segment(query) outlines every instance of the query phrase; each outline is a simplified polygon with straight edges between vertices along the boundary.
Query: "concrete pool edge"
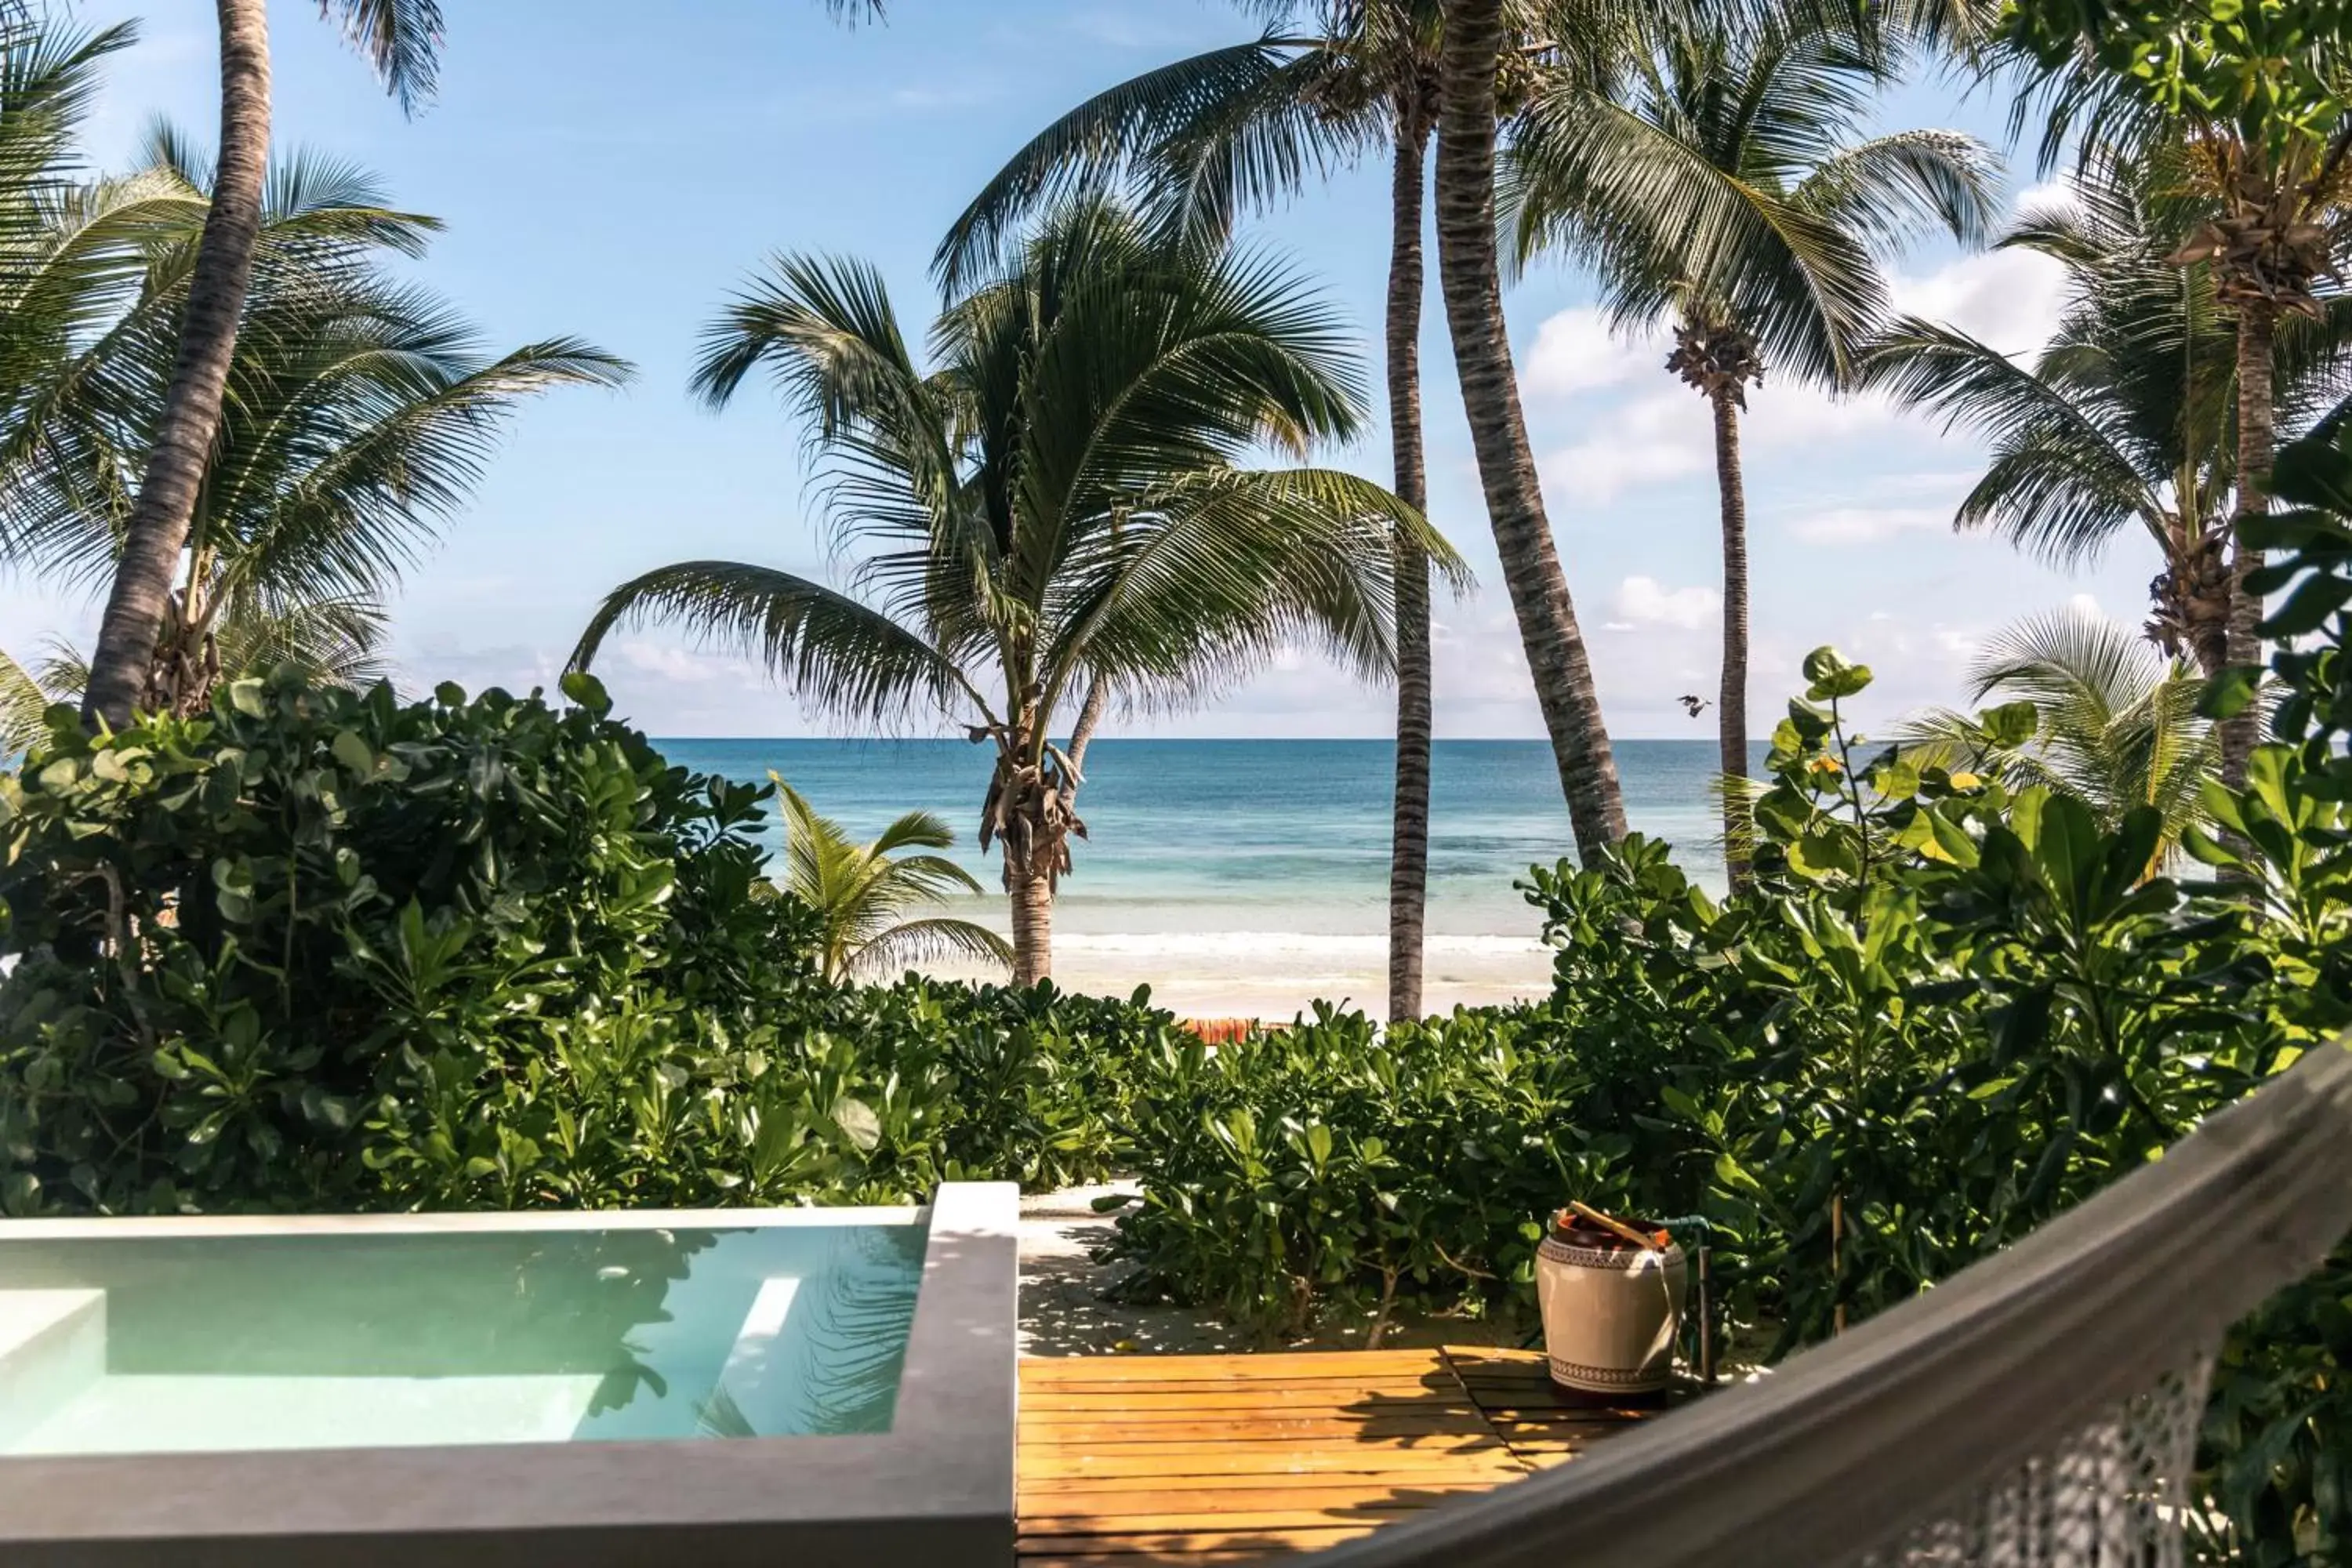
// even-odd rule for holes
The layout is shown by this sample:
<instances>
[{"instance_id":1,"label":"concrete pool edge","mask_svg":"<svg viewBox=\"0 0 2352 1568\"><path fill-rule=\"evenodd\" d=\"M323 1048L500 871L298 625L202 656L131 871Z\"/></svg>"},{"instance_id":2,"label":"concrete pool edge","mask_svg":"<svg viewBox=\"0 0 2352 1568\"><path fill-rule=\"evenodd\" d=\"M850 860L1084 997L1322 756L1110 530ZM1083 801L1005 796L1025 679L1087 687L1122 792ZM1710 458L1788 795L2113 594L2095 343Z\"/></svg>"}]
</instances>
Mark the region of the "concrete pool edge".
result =
<instances>
[{"instance_id":1,"label":"concrete pool edge","mask_svg":"<svg viewBox=\"0 0 2352 1568\"><path fill-rule=\"evenodd\" d=\"M0 1223L0 1236L309 1234L328 1231L638 1228L907 1223L929 1217L922 1273L891 1432L864 1436L110 1457L0 1458L0 1557L16 1568L130 1568L160 1561L287 1568L310 1564L593 1565L695 1559L712 1564L776 1561L867 1568L1013 1560L1018 1188L1005 1184L944 1184L927 1210L746 1210Z\"/></svg>"}]
</instances>

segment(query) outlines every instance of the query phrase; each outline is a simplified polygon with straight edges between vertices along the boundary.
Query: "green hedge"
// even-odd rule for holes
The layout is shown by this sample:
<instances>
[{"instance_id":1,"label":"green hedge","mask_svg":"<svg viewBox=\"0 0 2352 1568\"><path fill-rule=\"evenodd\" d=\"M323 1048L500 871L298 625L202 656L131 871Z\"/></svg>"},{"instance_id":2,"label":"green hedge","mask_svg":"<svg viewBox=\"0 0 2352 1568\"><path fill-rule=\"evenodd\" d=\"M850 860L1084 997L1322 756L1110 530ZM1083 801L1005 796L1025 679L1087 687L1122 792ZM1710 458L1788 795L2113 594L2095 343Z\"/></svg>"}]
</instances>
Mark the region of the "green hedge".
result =
<instances>
[{"instance_id":1,"label":"green hedge","mask_svg":"<svg viewBox=\"0 0 2352 1568\"><path fill-rule=\"evenodd\" d=\"M383 687L360 697L281 678L235 682L205 719L154 721L93 741L63 715L17 777L0 781L0 952L18 961L0 988L0 1208L11 1214L905 1201L961 1173L1003 1173L1045 1184L1101 1173L1111 1151L1109 1060L1153 1043L1173 1021L1128 1004L920 983L856 991L825 985L810 968L808 912L767 889L755 833L768 792L671 768L583 681L568 709L497 692L402 705Z\"/></svg>"}]
</instances>

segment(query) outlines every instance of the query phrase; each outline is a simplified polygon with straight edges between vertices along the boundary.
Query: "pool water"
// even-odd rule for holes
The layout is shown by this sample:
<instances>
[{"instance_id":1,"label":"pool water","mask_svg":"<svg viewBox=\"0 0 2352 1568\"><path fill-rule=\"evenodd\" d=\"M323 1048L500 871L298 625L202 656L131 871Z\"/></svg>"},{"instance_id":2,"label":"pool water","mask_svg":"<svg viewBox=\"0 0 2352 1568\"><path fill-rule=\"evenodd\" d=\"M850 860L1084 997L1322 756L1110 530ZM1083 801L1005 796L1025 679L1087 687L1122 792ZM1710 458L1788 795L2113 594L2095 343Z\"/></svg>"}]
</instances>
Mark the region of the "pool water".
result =
<instances>
[{"instance_id":1,"label":"pool water","mask_svg":"<svg viewBox=\"0 0 2352 1568\"><path fill-rule=\"evenodd\" d=\"M0 1455L121 1454L398 1446L695 1439L868 1433L889 1429L920 1273L926 1226L917 1218L902 1224L778 1225L715 1229L636 1228L11 1240L0 1245Z\"/></svg>"}]
</instances>

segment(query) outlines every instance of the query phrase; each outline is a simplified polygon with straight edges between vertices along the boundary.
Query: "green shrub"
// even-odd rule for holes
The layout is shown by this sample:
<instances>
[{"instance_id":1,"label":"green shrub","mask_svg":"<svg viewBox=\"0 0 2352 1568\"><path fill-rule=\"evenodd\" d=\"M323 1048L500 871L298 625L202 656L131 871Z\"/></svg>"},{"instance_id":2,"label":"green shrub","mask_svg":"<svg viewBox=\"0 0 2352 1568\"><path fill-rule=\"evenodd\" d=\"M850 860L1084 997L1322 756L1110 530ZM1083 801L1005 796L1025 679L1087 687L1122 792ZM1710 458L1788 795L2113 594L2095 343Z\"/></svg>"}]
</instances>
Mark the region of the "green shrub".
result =
<instances>
[{"instance_id":1,"label":"green shrub","mask_svg":"<svg viewBox=\"0 0 2352 1568\"><path fill-rule=\"evenodd\" d=\"M144 721L121 735L88 739L67 719L0 789L0 952L17 960L0 989L0 1205L7 1212L421 1208L908 1200L964 1172L1054 1182L1101 1172L1111 1141L1102 1113L1118 1104L1112 1046L1144 1043L1171 1021L1139 1005L915 983L860 992L827 985L811 969L808 911L766 891L756 833L766 791L672 769L582 680L572 707L446 689L426 703L311 689L291 677L236 681L204 719Z\"/></svg>"}]
</instances>

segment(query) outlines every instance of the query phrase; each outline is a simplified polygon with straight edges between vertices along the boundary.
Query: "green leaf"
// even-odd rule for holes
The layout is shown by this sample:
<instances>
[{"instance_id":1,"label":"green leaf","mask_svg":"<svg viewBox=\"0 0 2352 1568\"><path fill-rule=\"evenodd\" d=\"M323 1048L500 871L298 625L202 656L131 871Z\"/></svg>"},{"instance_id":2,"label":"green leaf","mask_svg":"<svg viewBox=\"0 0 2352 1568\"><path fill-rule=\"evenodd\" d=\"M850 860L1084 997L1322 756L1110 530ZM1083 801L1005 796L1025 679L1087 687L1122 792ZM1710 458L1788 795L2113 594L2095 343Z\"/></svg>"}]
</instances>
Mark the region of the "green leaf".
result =
<instances>
[{"instance_id":1,"label":"green leaf","mask_svg":"<svg viewBox=\"0 0 2352 1568\"><path fill-rule=\"evenodd\" d=\"M231 707L237 712L253 719L263 719L268 715L268 707L265 682L258 677L246 677L231 682L227 689L227 699Z\"/></svg>"},{"instance_id":2,"label":"green leaf","mask_svg":"<svg viewBox=\"0 0 2352 1568\"><path fill-rule=\"evenodd\" d=\"M1872 673L1866 666L1849 664L1833 647L1823 646L1808 654L1802 663L1802 673L1809 685L1806 695L1811 701L1820 702L1852 697L1867 689L1872 682Z\"/></svg>"},{"instance_id":3,"label":"green leaf","mask_svg":"<svg viewBox=\"0 0 2352 1568\"><path fill-rule=\"evenodd\" d=\"M882 1136L880 1119L872 1108L863 1100L849 1096L836 1100L832 1110L832 1119L860 1152L871 1152L879 1145Z\"/></svg>"},{"instance_id":4,"label":"green leaf","mask_svg":"<svg viewBox=\"0 0 2352 1568\"><path fill-rule=\"evenodd\" d=\"M361 736L352 731L347 729L337 731L331 744L331 753L341 766L348 772L362 778L371 776L375 770L376 759L374 752Z\"/></svg>"},{"instance_id":5,"label":"green leaf","mask_svg":"<svg viewBox=\"0 0 2352 1568\"><path fill-rule=\"evenodd\" d=\"M2200 716L2217 721L2225 721L2243 712L2257 699L2263 672L2259 667L2233 666L2223 668L2207 680L2200 695L2198 710Z\"/></svg>"},{"instance_id":6,"label":"green leaf","mask_svg":"<svg viewBox=\"0 0 2352 1568\"><path fill-rule=\"evenodd\" d=\"M2015 700L1983 710L1978 716L1978 722L1988 744L1997 749L2013 751L2024 745L2032 739L2040 728L2041 717L2037 705L2030 700Z\"/></svg>"},{"instance_id":7,"label":"green leaf","mask_svg":"<svg viewBox=\"0 0 2352 1568\"><path fill-rule=\"evenodd\" d=\"M603 718L611 711L611 700L602 682L588 671L575 669L565 673L561 679L561 689L565 697L595 717Z\"/></svg>"}]
</instances>

